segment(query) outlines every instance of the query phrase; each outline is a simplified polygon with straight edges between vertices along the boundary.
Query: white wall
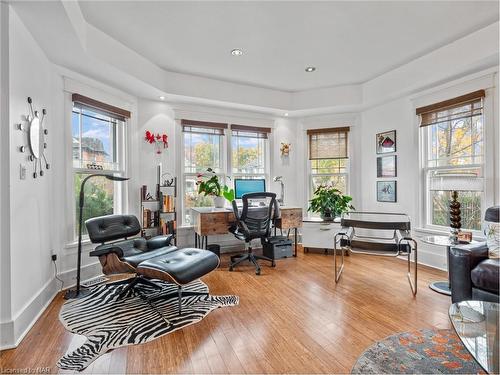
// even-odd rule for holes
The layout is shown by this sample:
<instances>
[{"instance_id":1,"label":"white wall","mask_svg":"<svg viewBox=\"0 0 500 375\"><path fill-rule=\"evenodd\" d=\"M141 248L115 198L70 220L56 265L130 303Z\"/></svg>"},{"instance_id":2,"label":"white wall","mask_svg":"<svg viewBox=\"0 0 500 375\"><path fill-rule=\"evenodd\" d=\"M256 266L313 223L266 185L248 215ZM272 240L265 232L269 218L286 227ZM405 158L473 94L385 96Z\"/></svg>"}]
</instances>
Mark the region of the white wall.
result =
<instances>
[{"instance_id":1,"label":"white wall","mask_svg":"<svg viewBox=\"0 0 500 375\"><path fill-rule=\"evenodd\" d=\"M14 340L19 338L30 324L55 294L57 286L54 280L54 271L51 259L52 250L59 246L59 231L53 219L61 213L57 200L60 190L56 181L62 170L60 162L61 158L55 146L61 143L61 130L54 104L62 99L55 89L61 83L54 74L50 63L14 12L9 8L9 119L6 123L10 148L10 187L10 282L11 298L9 319L2 322L2 328L11 326ZM27 155L19 152L19 146L27 144L27 135L15 128L16 124L24 121L23 115L28 115L27 96L31 96L36 110L47 109L48 147L45 154L52 167L44 176L36 179L32 178L32 164L27 159ZM19 180L20 164L25 164L29 171L26 180Z\"/></svg>"},{"instance_id":2,"label":"white wall","mask_svg":"<svg viewBox=\"0 0 500 375\"><path fill-rule=\"evenodd\" d=\"M13 326L11 323L11 292L10 229L10 159L9 140L10 126L6 125L0 126L0 163L1 167L0 172L0 303L0 347L6 342L12 341L13 335ZM6 3L0 2L0 115L0 123L3 124L9 124L9 9Z\"/></svg>"},{"instance_id":3,"label":"white wall","mask_svg":"<svg viewBox=\"0 0 500 375\"><path fill-rule=\"evenodd\" d=\"M427 235L437 233L424 228L422 176L419 158L419 138L421 134L415 113L415 108L462 95L480 89L486 89L485 109L486 147L490 150L498 150L498 110L495 83L497 79L495 73L490 70L483 73L478 73L411 95L404 96L399 99L375 106L362 112L361 117L362 126L360 175L362 190L361 199L363 211L400 212L408 214L412 220L413 236L417 238ZM376 134L382 132L396 129L397 147L397 178L397 203L376 202L376 181L383 180L393 180L393 178L376 178L376 160L378 156L375 149ZM426 245L419 240L419 262L439 268L446 269L445 247ZM486 161L486 206L493 205L495 201L495 193L499 188L497 181L498 177L494 167L495 163L494 152ZM436 234L448 234L444 231Z\"/></svg>"}]
</instances>

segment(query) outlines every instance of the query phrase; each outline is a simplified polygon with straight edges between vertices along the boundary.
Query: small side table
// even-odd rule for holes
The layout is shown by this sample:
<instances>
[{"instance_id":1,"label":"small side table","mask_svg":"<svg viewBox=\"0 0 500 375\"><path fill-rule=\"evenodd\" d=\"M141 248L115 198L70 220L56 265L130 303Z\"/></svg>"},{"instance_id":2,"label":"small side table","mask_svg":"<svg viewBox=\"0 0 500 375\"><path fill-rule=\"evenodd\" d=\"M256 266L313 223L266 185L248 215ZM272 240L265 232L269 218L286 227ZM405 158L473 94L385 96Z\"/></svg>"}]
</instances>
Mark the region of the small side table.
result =
<instances>
[{"instance_id":1,"label":"small side table","mask_svg":"<svg viewBox=\"0 0 500 375\"><path fill-rule=\"evenodd\" d=\"M451 292L449 274L449 261L450 247L458 244L451 243L448 236L438 235L434 235L430 236L427 236L420 238L421 241L428 244L440 246L446 246L446 259L448 276L448 280L435 281L429 284L429 288L439 293L449 296L451 296ZM472 243L478 242L473 240Z\"/></svg>"}]
</instances>

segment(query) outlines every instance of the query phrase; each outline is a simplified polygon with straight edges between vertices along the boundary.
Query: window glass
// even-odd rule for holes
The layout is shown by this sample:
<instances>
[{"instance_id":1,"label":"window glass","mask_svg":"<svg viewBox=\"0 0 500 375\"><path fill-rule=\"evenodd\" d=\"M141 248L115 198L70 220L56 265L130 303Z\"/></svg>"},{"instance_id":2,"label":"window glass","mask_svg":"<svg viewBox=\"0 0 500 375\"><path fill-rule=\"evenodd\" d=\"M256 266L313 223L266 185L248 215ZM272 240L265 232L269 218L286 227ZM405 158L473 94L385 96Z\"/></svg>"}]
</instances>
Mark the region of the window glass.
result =
<instances>
[{"instance_id":1,"label":"window glass","mask_svg":"<svg viewBox=\"0 0 500 375\"><path fill-rule=\"evenodd\" d=\"M208 168L212 168L215 172L220 172L222 168L221 162L222 146L221 148L223 136L216 134L204 133L184 132L184 173L193 173L204 172Z\"/></svg>"},{"instance_id":2,"label":"window glass","mask_svg":"<svg viewBox=\"0 0 500 375\"><path fill-rule=\"evenodd\" d=\"M424 128L427 139L427 154L425 170L427 181L426 204L428 225L449 227L449 204L451 192L447 190L435 190L433 186L436 179L453 178L453 186L458 192L458 199L461 204L461 210L462 228L468 230L481 230L481 210L483 195L484 132L482 110L471 111L469 116L460 117L460 113L465 113L472 104L437 113L436 118L443 118L444 121L434 123Z\"/></svg>"},{"instance_id":3,"label":"window glass","mask_svg":"<svg viewBox=\"0 0 500 375\"><path fill-rule=\"evenodd\" d=\"M88 175L95 173L123 174L123 167L119 160L117 150L118 132L124 132L124 123L120 121L90 109L74 106L72 113L72 156L74 171L74 194L75 210L74 229L75 237L78 236L79 210L79 199L81 184ZM116 205L116 189L121 185L102 177L93 177L85 183L84 193L83 222L90 218L114 213ZM81 231L85 236L87 232L84 224Z\"/></svg>"},{"instance_id":4,"label":"window glass","mask_svg":"<svg viewBox=\"0 0 500 375\"><path fill-rule=\"evenodd\" d=\"M238 135L233 134L232 139L232 174L265 174L265 145L266 139L258 137L250 133L238 132Z\"/></svg>"}]
</instances>

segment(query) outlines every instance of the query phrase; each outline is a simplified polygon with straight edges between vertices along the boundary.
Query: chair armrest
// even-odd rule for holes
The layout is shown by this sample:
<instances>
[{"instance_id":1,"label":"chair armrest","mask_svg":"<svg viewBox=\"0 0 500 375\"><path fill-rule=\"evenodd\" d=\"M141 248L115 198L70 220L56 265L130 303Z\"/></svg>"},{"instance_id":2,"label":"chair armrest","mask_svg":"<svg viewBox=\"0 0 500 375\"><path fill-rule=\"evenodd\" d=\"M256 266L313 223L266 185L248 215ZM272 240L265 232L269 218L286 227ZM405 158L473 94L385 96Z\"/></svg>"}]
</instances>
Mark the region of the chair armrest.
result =
<instances>
[{"instance_id":1,"label":"chair armrest","mask_svg":"<svg viewBox=\"0 0 500 375\"><path fill-rule=\"evenodd\" d=\"M458 302L472 299L472 290L471 271L482 261L488 258L488 248L486 243L480 243L478 244L454 246L450 248L449 259L449 273L452 292L452 302Z\"/></svg>"},{"instance_id":2,"label":"chair armrest","mask_svg":"<svg viewBox=\"0 0 500 375\"><path fill-rule=\"evenodd\" d=\"M162 235L156 236L148 240L147 241L147 246L148 250L158 249L159 248L170 246L171 242L173 238L173 234L169 234L167 235Z\"/></svg>"},{"instance_id":3,"label":"chair armrest","mask_svg":"<svg viewBox=\"0 0 500 375\"><path fill-rule=\"evenodd\" d=\"M91 256L97 256L97 257L113 253L117 254L118 257L121 258L123 257L123 250L116 244L104 244L98 246L92 251L88 254Z\"/></svg>"}]
</instances>

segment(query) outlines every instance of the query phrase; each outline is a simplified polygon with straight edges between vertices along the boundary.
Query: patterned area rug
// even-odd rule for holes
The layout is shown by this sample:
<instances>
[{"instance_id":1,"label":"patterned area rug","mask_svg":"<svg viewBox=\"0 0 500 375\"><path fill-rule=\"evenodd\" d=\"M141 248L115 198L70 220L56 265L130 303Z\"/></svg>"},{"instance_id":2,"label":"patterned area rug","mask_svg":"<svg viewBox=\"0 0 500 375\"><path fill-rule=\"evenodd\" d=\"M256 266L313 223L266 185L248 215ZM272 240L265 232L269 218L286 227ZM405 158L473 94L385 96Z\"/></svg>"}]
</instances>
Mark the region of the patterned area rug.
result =
<instances>
[{"instance_id":1,"label":"patterned area rug","mask_svg":"<svg viewBox=\"0 0 500 375\"><path fill-rule=\"evenodd\" d=\"M216 308L236 305L240 302L237 296L186 296L182 298L182 314L178 316L178 297L159 300L154 303L166 320L145 301L135 294L131 292L119 299L118 295L125 285L102 285L94 288L90 294L84 298L66 302L62 307L58 318L66 328L73 333L86 336L86 342L74 351L67 353L58 361L57 366L62 369L71 370L81 370L85 368L101 355L112 349L124 346L145 343L201 320L210 312ZM161 291L141 286L141 290L144 295L177 293L177 286L156 280L154 282L163 287ZM196 281L183 287L184 292L197 292L208 293L208 286L200 281Z\"/></svg>"},{"instance_id":2,"label":"patterned area rug","mask_svg":"<svg viewBox=\"0 0 500 375\"><path fill-rule=\"evenodd\" d=\"M484 372L469 353L453 330L422 329L415 331L401 333L390 336L368 348L358 359L351 372L353 374L389 374L404 374L408 373L429 374L445 373L450 374L483 374Z\"/></svg>"}]
</instances>

